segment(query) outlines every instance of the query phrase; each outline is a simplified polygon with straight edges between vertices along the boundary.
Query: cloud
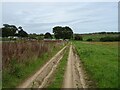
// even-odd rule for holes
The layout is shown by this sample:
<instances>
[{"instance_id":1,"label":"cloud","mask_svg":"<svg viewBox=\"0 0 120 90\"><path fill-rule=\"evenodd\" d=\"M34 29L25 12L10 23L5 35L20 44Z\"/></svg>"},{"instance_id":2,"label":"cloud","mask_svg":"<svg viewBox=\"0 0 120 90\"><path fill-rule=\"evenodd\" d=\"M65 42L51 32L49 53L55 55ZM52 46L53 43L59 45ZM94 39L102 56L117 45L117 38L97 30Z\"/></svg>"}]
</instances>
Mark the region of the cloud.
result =
<instances>
[{"instance_id":1,"label":"cloud","mask_svg":"<svg viewBox=\"0 0 120 90\"><path fill-rule=\"evenodd\" d=\"M35 32L35 33L39 33L52 32L52 27L56 25L63 25L63 26L67 25L74 29L74 32L84 33L85 32L91 32L103 30L112 31L117 31L116 26L117 28L118 10L117 12L118 6L117 8L117 3L105 3L107 2L101 3L93 3L89 2L83 3L57 3L53 2L55 3L3 3L3 23L15 24L15 25L19 26L19 25L23 26L24 29L30 33Z\"/></svg>"}]
</instances>

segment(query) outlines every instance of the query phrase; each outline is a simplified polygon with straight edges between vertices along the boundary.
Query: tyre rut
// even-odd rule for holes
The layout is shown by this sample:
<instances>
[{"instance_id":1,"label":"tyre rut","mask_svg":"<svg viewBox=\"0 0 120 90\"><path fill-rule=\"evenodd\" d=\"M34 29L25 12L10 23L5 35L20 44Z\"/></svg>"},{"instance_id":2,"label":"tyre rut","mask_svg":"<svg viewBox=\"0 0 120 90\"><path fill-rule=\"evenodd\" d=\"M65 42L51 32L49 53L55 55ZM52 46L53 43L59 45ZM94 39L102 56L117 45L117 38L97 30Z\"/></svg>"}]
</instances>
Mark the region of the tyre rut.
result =
<instances>
[{"instance_id":1,"label":"tyre rut","mask_svg":"<svg viewBox=\"0 0 120 90\"><path fill-rule=\"evenodd\" d=\"M70 48L68 60L67 66L64 78L63 87L64 88L87 88L88 86L85 80L85 77L84 72L82 68L82 66L80 60L78 56L74 51L75 48L71 45Z\"/></svg>"},{"instance_id":2,"label":"tyre rut","mask_svg":"<svg viewBox=\"0 0 120 90\"><path fill-rule=\"evenodd\" d=\"M49 78L55 70L63 56L64 53L63 53L67 46L66 46L62 49L50 60L41 68L32 76L27 79L27 80L17 87L18 88L43 88L47 83L49 79Z\"/></svg>"}]
</instances>

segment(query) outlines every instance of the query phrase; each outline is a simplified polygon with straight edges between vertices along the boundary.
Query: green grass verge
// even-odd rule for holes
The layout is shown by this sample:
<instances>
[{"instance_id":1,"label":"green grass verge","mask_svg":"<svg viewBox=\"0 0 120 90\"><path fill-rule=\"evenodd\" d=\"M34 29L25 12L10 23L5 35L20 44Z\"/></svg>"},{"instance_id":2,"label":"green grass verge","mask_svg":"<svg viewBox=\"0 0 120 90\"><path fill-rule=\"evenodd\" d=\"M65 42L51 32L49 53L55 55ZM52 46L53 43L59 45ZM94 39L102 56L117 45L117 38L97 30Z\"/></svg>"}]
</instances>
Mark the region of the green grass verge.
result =
<instances>
[{"instance_id":1,"label":"green grass verge","mask_svg":"<svg viewBox=\"0 0 120 90\"><path fill-rule=\"evenodd\" d=\"M69 52L69 48L67 47L64 53L64 55L59 64L56 70L53 81L49 84L47 88L61 88L63 83L65 70L67 65L68 54Z\"/></svg>"},{"instance_id":2,"label":"green grass verge","mask_svg":"<svg viewBox=\"0 0 120 90\"><path fill-rule=\"evenodd\" d=\"M95 80L96 84L98 88L117 88L118 86L118 46L116 45L102 45L96 44L98 45L93 44L89 44L80 42L79 41L75 41L73 42L82 61L86 69L86 70L90 75L93 80Z\"/></svg>"},{"instance_id":3,"label":"green grass verge","mask_svg":"<svg viewBox=\"0 0 120 90\"><path fill-rule=\"evenodd\" d=\"M18 84L23 82L23 80L24 80L28 77L32 75L34 73L41 67L52 57L62 48L64 47L62 46L58 48L52 48L54 49L50 52L46 53L41 56L41 58L38 58L34 60L35 59L30 60L29 62L20 64L16 63L15 59L14 61L13 59L12 62L13 60L12 65L14 65L14 69L13 67L12 70L4 70L2 73L2 77L3 75L2 80L2 88L13 88L17 86Z\"/></svg>"}]
</instances>

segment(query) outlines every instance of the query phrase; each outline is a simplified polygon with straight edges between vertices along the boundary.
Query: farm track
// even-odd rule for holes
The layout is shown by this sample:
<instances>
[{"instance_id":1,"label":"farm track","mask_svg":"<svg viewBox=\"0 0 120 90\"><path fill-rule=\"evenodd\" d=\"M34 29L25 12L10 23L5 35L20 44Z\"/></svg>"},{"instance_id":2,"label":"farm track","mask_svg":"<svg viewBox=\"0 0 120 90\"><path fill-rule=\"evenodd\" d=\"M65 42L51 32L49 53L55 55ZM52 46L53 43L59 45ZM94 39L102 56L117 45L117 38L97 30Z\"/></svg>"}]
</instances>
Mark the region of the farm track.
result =
<instances>
[{"instance_id":1,"label":"farm track","mask_svg":"<svg viewBox=\"0 0 120 90\"><path fill-rule=\"evenodd\" d=\"M62 88L89 88L94 87L91 85L92 83L89 78L88 78L84 69L83 68L82 62L81 62L79 57L76 52L75 47L71 44L69 48L70 48L69 53L67 64L67 65L64 77ZM69 46L66 46L62 49L50 60L32 76L29 78L23 83L16 88L44 88L48 85L52 78L51 78L53 75L59 63L63 56L64 52L64 50Z\"/></svg>"},{"instance_id":2,"label":"farm track","mask_svg":"<svg viewBox=\"0 0 120 90\"><path fill-rule=\"evenodd\" d=\"M41 69L37 71L34 75L30 77L23 83L16 88L41 88L45 87L45 85L49 82L50 78L50 77L55 70L63 56L64 53L63 53L67 46L66 46L62 49L50 60L41 68L39 68Z\"/></svg>"},{"instance_id":3,"label":"farm track","mask_svg":"<svg viewBox=\"0 0 120 90\"><path fill-rule=\"evenodd\" d=\"M82 65L78 56L75 51L75 49L71 44L68 58L68 61L67 66L64 78L63 87L64 88L88 88L89 86L87 84L85 78L86 80L86 77L82 67Z\"/></svg>"}]
</instances>

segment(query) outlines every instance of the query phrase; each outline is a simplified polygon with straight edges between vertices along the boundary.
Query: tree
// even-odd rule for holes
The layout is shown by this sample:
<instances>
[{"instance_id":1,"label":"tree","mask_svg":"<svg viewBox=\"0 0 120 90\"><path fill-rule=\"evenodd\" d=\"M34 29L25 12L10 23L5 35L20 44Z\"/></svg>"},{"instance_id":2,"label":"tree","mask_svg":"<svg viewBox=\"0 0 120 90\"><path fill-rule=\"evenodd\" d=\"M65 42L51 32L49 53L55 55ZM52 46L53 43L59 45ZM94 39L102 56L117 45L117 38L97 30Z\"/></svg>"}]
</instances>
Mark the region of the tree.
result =
<instances>
[{"instance_id":1,"label":"tree","mask_svg":"<svg viewBox=\"0 0 120 90\"><path fill-rule=\"evenodd\" d=\"M36 39L37 38L37 34L35 33L31 34L28 35L30 39Z\"/></svg>"},{"instance_id":2,"label":"tree","mask_svg":"<svg viewBox=\"0 0 120 90\"><path fill-rule=\"evenodd\" d=\"M62 36L62 32L63 28L61 26L57 26L53 28L53 32L56 39L58 39L62 38L63 34Z\"/></svg>"},{"instance_id":3,"label":"tree","mask_svg":"<svg viewBox=\"0 0 120 90\"><path fill-rule=\"evenodd\" d=\"M2 37L14 36L17 30L18 30L16 26L15 25L3 24L4 27L2 29Z\"/></svg>"},{"instance_id":4,"label":"tree","mask_svg":"<svg viewBox=\"0 0 120 90\"><path fill-rule=\"evenodd\" d=\"M83 39L83 37L79 35L75 35L75 38L73 39L78 40L82 41Z\"/></svg>"},{"instance_id":5,"label":"tree","mask_svg":"<svg viewBox=\"0 0 120 90\"><path fill-rule=\"evenodd\" d=\"M53 32L56 39L69 39L73 38L73 32L71 28L67 26L65 27L57 26L53 28Z\"/></svg>"},{"instance_id":6,"label":"tree","mask_svg":"<svg viewBox=\"0 0 120 90\"><path fill-rule=\"evenodd\" d=\"M64 39L69 39L73 38L73 32L71 28L66 26L66 27L63 28L64 34Z\"/></svg>"},{"instance_id":7,"label":"tree","mask_svg":"<svg viewBox=\"0 0 120 90\"><path fill-rule=\"evenodd\" d=\"M20 37L28 37L28 36L27 32L24 31L21 26L19 27L17 28L19 28L18 35Z\"/></svg>"},{"instance_id":8,"label":"tree","mask_svg":"<svg viewBox=\"0 0 120 90\"><path fill-rule=\"evenodd\" d=\"M47 39L52 39L52 35L48 32L46 34L45 32L44 38Z\"/></svg>"}]
</instances>

